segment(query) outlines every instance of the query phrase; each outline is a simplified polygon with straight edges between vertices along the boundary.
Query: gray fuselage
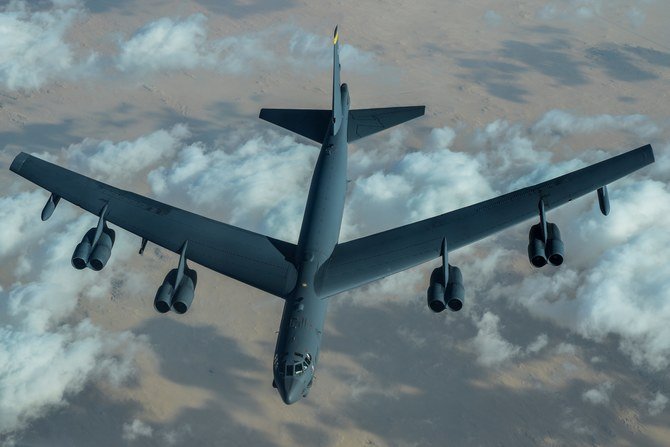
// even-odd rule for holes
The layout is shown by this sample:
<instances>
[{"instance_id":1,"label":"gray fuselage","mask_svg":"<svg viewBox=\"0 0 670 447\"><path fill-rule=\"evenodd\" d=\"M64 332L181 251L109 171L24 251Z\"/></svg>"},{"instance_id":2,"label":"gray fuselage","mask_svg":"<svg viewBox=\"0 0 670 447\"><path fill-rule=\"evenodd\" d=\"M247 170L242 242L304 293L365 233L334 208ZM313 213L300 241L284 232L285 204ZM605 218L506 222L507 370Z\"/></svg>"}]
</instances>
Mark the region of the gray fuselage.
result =
<instances>
[{"instance_id":1,"label":"gray fuselage","mask_svg":"<svg viewBox=\"0 0 670 447\"><path fill-rule=\"evenodd\" d=\"M278 335L273 365L274 381L284 402L290 404L307 395L313 379L319 351L328 302L327 298L319 295L317 280L318 271L331 255L338 241L343 214L346 191L347 151L347 119L349 112L349 96L346 84L341 85L342 114L335 119L341 120L338 132L334 133L332 122L322 145L314 171L310 187L296 253L296 264L298 275L296 286L286 298Z\"/></svg>"}]
</instances>

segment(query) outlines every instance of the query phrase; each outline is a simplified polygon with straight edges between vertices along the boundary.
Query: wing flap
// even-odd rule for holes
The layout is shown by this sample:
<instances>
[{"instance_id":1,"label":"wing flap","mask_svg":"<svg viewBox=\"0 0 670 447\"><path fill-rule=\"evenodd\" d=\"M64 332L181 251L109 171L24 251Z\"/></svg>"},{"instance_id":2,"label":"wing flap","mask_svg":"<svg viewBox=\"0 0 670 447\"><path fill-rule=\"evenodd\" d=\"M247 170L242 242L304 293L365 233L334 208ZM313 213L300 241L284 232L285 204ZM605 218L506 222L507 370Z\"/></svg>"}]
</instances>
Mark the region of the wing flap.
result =
<instances>
[{"instance_id":1,"label":"wing flap","mask_svg":"<svg viewBox=\"0 0 670 447\"><path fill-rule=\"evenodd\" d=\"M330 259L323 267L320 274L319 291L325 297L348 290L439 257L442 240L446 237L450 252L538 215L538 205L541 198L547 211L596 190L653 162L654 156L650 144L604 161L530 187L525 188L435 217L337 245Z\"/></svg>"},{"instance_id":2,"label":"wing flap","mask_svg":"<svg viewBox=\"0 0 670 447\"><path fill-rule=\"evenodd\" d=\"M116 188L24 153L20 153L13 162L10 170L85 210L97 215L108 204L107 220L112 223L171 251L178 253L184 241L188 240L188 259L230 277L277 296L283 297L293 288L298 274L292 262L295 245L194 214L134 193Z\"/></svg>"}]
</instances>

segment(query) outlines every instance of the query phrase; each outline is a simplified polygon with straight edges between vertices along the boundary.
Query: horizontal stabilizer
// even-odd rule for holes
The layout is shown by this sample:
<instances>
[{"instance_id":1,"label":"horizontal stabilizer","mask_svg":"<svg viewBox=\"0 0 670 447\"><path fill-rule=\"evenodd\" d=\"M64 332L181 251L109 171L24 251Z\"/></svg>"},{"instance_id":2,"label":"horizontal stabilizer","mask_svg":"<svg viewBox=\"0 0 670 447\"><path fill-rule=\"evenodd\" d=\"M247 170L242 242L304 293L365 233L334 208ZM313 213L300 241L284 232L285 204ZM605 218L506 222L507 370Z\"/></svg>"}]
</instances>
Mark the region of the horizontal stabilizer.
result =
<instances>
[{"instance_id":1,"label":"horizontal stabilizer","mask_svg":"<svg viewBox=\"0 0 670 447\"><path fill-rule=\"evenodd\" d=\"M350 110L348 121L348 141L351 142L384 130L418 117L424 115L425 111L425 106L409 106L405 107L397 107L366 109Z\"/></svg>"},{"instance_id":2,"label":"horizontal stabilizer","mask_svg":"<svg viewBox=\"0 0 670 447\"><path fill-rule=\"evenodd\" d=\"M260 118L298 134L303 136L318 143L322 143L328 129L332 115L331 110L303 109L273 109L263 108L260 112Z\"/></svg>"}]
</instances>

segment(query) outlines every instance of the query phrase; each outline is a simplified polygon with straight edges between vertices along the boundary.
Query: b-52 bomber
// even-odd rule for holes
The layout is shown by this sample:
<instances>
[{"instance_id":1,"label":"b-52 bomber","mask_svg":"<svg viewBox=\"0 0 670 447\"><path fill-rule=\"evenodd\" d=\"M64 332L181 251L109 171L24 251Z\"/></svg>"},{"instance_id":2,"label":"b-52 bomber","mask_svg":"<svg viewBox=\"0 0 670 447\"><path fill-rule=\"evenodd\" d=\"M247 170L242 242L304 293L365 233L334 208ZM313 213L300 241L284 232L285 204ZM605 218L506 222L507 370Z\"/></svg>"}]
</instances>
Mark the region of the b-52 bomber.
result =
<instances>
[{"instance_id":1,"label":"b-52 bomber","mask_svg":"<svg viewBox=\"0 0 670 447\"><path fill-rule=\"evenodd\" d=\"M333 39L332 105L330 110L280 109L261 109L260 118L303 136L321 145L310 187L297 245L209 219L97 181L22 152L15 157L10 170L51 192L41 217L47 221L62 198L100 217L97 226L87 231L72 255L72 265L77 269L101 270L109 260L115 239L115 231L106 224L112 223L142 238L140 254L148 240L179 255L178 267L168 273L155 295L154 306L158 312L186 313L193 301L198 277L187 261L196 263L285 300L273 361L273 384L286 404L291 404L306 396L313 384L329 297L434 259L441 259L441 266L431 272L426 302L433 312L460 311L465 297L462 272L449 263L449 253L518 223L535 218L529 232L528 257L533 266L561 265L564 257L564 247L558 226L547 220L547 212L588 193L597 191L601 213L608 215L610 207L606 185L654 162L652 147L647 145L559 177L434 217L343 243L338 242L343 213L347 183L347 147L349 143L423 115L424 106L359 109L351 109L348 84L341 84L337 27ZM439 167L448 176L449 166Z\"/></svg>"}]
</instances>

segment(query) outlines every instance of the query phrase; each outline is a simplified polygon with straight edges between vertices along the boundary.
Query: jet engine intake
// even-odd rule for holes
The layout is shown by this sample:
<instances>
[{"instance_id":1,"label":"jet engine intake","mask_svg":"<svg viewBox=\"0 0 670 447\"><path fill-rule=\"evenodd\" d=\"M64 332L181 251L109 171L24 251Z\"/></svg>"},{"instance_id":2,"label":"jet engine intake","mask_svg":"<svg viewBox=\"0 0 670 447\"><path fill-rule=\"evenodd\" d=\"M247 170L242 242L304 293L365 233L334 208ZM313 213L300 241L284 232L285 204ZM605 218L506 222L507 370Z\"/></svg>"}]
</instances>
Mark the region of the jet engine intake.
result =
<instances>
[{"instance_id":1,"label":"jet engine intake","mask_svg":"<svg viewBox=\"0 0 670 447\"><path fill-rule=\"evenodd\" d=\"M91 269L98 271L102 270L111 256L111 252L115 241L115 231L105 226L90 256L88 263Z\"/></svg>"},{"instance_id":2,"label":"jet engine intake","mask_svg":"<svg viewBox=\"0 0 670 447\"><path fill-rule=\"evenodd\" d=\"M81 270L87 267L88 261L92 251L92 245L96 230L96 228L92 228L87 231L85 235L81 241L76 247L73 253L71 260L72 264L75 269Z\"/></svg>"},{"instance_id":3,"label":"jet engine intake","mask_svg":"<svg viewBox=\"0 0 670 447\"><path fill-rule=\"evenodd\" d=\"M172 269L166 276L162 284L158 289L154 302L154 308L160 313L165 313L169 311L171 307L172 299L175 289L175 284L177 276L177 269Z\"/></svg>"},{"instance_id":4,"label":"jet engine intake","mask_svg":"<svg viewBox=\"0 0 670 447\"><path fill-rule=\"evenodd\" d=\"M197 284L197 273L193 270L187 268L185 271L184 276L173 298L171 307L177 314L183 314L187 312L193 301L195 288Z\"/></svg>"},{"instance_id":5,"label":"jet engine intake","mask_svg":"<svg viewBox=\"0 0 670 447\"><path fill-rule=\"evenodd\" d=\"M547 227L548 237L545 252L547 258L550 263L555 266L560 266L564 260L564 244L562 240L558 226L553 223L548 223Z\"/></svg>"},{"instance_id":6,"label":"jet engine intake","mask_svg":"<svg viewBox=\"0 0 670 447\"><path fill-rule=\"evenodd\" d=\"M542 226L540 223L532 226L529 232L528 257L531 264L536 268L540 268L547 264L547 259L545 251L545 244L543 236Z\"/></svg>"},{"instance_id":7,"label":"jet engine intake","mask_svg":"<svg viewBox=\"0 0 670 447\"><path fill-rule=\"evenodd\" d=\"M89 229L82 240L76 247L73 253L71 260L73 267L79 270L89 267L95 271L99 271L105 266L111 255L111 251L115 240L115 231L104 225L97 242L95 242L96 228Z\"/></svg>"},{"instance_id":8,"label":"jet engine intake","mask_svg":"<svg viewBox=\"0 0 670 447\"><path fill-rule=\"evenodd\" d=\"M427 293L427 302L429 307L433 312L438 313L442 312L446 307L444 296L445 296L445 286L443 283L443 278L444 276L442 271L443 267L439 267L434 269L430 277L430 284Z\"/></svg>"},{"instance_id":9,"label":"jet engine intake","mask_svg":"<svg viewBox=\"0 0 670 447\"><path fill-rule=\"evenodd\" d=\"M464 287L462 274L460 268L450 265L449 266L449 277L444 297L444 301L451 311L457 312L463 307L464 297Z\"/></svg>"},{"instance_id":10,"label":"jet engine intake","mask_svg":"<svg viewBox=\"0 0 670 447\"><path fill-rule=\"evenodd\" d=\"M171 309L180 314L187 312L193 301L195 289L197 282L197 273L188 267L186 261L186 254L187 242L185 242L180 251L180 258L178 268L170 271L166 276L162 284L158 289L154 301L154 308L160 313L166 313Z\"/></svg>"}]
</instances>

